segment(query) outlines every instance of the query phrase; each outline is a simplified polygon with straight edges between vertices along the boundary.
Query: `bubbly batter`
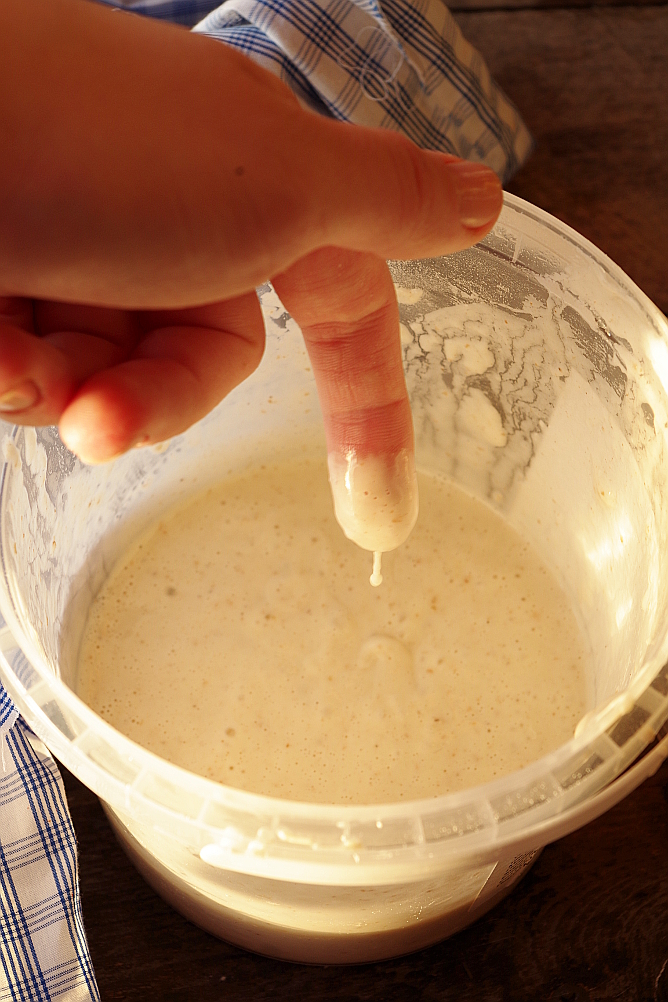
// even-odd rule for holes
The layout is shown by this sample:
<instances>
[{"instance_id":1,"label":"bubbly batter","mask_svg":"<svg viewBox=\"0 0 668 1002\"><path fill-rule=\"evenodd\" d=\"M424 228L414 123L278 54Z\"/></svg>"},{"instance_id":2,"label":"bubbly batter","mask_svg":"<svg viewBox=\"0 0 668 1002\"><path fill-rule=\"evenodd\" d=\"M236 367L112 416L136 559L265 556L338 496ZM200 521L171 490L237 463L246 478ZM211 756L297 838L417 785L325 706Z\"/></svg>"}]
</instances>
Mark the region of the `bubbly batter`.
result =
<instances>
[{"instance_id":1,"label":"bubbly batter","mask_svg":"<svg viewBox=\"0 0 668 1002\"><path fill-rule=\"evenodd\" d=\"M225 784L272 796L312 802L369 803L428 797L478 784L524 766L568 739L585 710L586 648L567 599L535 554L496 514L449 483L419 474L420 516L408 541L383 558L384 583L378 588L369 587L368 553L344 538L334 518L325 465L319 458L283 459L228 480L163 519L119 563L91 607L79 658L78 692L83 699L121 732L176 764Z\"/></svg>"}]
</instances>

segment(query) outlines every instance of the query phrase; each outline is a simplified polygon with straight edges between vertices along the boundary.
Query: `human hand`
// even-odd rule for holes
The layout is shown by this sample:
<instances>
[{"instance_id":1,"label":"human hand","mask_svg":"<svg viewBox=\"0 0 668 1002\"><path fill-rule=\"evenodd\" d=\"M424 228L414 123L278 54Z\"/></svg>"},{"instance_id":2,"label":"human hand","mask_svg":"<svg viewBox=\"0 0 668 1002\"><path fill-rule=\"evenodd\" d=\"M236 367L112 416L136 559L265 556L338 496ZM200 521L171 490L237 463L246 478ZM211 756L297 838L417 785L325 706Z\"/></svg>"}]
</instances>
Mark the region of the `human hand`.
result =
<instances>
[{"instance_id":1,"label":"human hand","mask_svg":"<svg viewBox=\"0 0 668 1002\"><path fill-rule=\"evenodd\" d=\"M0 405L9 419L29 424L59 423L63 440L86 461L103 461L135 444L156 442L177 433L202 416L253 369L263 352L263 324L253 288L269 278L303 330L312 359L325 420L330 455L395 455L413 442L401 363L396 302L384 257L426 257L470 246L490 229L501 206L500 184L490 171L438 154L421 151L397 134L349 126L305 112L282 83L227 47L179 29L70 0L9 0L0 61L0 126L12 139L0 165L0 306Z\"/></svg>"}]
</instances>

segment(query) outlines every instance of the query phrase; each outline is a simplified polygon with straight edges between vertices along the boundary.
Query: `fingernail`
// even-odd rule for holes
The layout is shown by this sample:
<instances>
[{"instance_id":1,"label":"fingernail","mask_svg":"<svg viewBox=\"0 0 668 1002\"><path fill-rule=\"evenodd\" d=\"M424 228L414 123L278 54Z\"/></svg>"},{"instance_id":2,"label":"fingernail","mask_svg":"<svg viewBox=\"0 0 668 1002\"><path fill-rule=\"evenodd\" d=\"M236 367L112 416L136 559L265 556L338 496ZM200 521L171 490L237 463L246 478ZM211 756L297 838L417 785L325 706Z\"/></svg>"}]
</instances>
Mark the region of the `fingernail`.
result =
<instances>
[{"instance_id":1,"label":"fingernail","mask_svg":"<svg viewBox=\"0 0 668 1002\"><path fill-rule=\"evenodd\" d=\"M35 405L40 399L41 395L35 384L28 379L0 395L0 412L9 414L25 410Z\"/></svg>"},{"instance_id":2,"label":"fingernail","mask_svg":"<svg viewBox=\"0 0 668 1002\"><path fill-rule=\"evenodd\" d=\"M143 435L120 450L114 447L107 441L89 437L84 430L77 428L73 428L65 430L61 429L60 434L61 439L67 448L76 455L85 465L102 465L114 461L119 458L132 448L139 448L147 444L149 439L149 435Z\"/></svg>"},{"instance_id":3,"label":"fingernail","mask_svg":"<svg viewBox=\"0 0 668 1002\"><path fill-rule=\"evenodd\" d=\"M78 444L74 448L74 443L70 441L64 441L65 446L78 457L80 461L86 465L95 466L102 465L114 461L124 454L123 450L113 452L98 448L91 448L88 443L83 443Z\"/></svg>"},{"instance_id":4,"label":"fingernail","mask_svg":"<svg viewBox=\"0 0 668 1002\"><path fill-rule=\"evenodd\" d=\"M88 438L84 435L80 434L78 430L70 430L65 434L61 428L60 436L63 443L69 451L76 455L83 464L88 465L101 465L116 458L121 453L113 454L106 451L105 448L90 442Z\"/></svg>"},{"instance_id":5,"label":"fingernail","mask_svg":"<svg viewBox=\"0 0 668 1002\"><path fill-rule=\"evenodd\" d=\"M474 229L485 225L495 219L500 211L503 199L501 183L498 177L490 168L467 161L460 161L449 166L455 177L460 221L466 228Z\"/></svg>"}]
</instances>

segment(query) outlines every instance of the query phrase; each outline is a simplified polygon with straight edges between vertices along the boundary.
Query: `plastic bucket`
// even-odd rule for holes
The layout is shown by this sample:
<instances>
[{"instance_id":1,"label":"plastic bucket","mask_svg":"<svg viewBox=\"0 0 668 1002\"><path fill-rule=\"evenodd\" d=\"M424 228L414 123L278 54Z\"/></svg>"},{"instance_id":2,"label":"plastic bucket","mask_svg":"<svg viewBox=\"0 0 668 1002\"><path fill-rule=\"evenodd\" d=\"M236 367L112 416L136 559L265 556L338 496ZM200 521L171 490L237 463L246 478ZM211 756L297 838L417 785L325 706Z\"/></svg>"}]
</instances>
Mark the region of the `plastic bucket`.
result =
<instances>
[{"instance_id":1,"label":"plastic bucket","mask_svg":"<svg viewBox=\"0 0 668 1002\"><path fill-rule=\"evenodd\" d=\"M105 467L84 467L64 449L53 429L9 429L0 486L0 608L7 624L0 635L2 680L27 722L60 760L102 799L116 831L138 868L166 899L204 928L247 948L279 957L313 962L360 962L418 949L468 924L509 892L546 844L598 815L635 787L667 755L666 739L656 740L668 716L668 331L664 318L619 269L573 231L528 204L507 196L500 222L480 246L445 259L391 264L400 302L406 374L414 412L418 464L452 478L499 512L532 543L566 589L594 653L588 714L571 741L526 768L481 787L417 802L354 807L281 802L222 786L173 766L118 733L81 702L74 693L78 644L89 605L118 557L137 534L177 500L214 482L271 446L276 434L317 432L320 422L308 360L298 330L269 287L260 291L268 327L267 351L259 371L198 426L160 448L136 451Z\"/></svg>"}]
</instances>

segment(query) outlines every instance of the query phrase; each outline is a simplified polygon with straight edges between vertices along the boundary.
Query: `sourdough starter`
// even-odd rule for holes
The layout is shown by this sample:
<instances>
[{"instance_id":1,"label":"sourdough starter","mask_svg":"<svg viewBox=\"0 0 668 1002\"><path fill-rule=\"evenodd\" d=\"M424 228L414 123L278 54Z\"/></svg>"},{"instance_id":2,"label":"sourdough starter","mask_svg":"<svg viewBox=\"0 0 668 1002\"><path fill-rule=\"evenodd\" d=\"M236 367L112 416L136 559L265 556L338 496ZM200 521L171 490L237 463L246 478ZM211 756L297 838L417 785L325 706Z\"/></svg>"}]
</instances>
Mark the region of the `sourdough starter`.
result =
<instances>
[{"instance_id":1,"label":"sourdough starter","mask_svg":"<svg viewBox=\"0 0 668 1002\"><path fill-rule=\"evenodd\" d=\"M179 766L232 786L276 797L315 802L374 803L428 797L482 783L524 766L568 739L585 710L587 649L566 597L530 548L495 513L448 482L419 474L420 514L412 534L401 547L383 556L383 584L377 589L369 585L369 554L345 538L334 518L324 460L303 456L283 459L228 480L163 519L120 561L91 607L79 658L78 694L119 731Z\"/></svg>"}]
</instances>

